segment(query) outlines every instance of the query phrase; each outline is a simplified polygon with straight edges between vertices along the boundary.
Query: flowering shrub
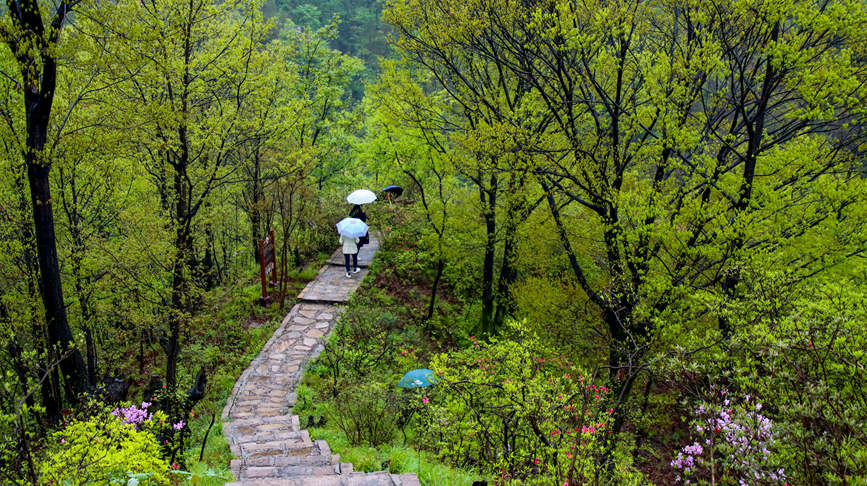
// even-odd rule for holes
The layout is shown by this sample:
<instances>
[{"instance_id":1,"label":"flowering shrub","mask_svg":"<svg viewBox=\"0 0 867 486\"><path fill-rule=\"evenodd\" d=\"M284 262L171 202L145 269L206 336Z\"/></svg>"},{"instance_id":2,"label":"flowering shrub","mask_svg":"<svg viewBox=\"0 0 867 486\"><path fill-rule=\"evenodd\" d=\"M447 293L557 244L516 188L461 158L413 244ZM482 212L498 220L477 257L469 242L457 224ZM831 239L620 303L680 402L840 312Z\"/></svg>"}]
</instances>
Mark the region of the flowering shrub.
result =
<instances>
[{"instance_id":1,"label":"flowering shrub","mask_svg":"<svg viewBox=\"0 0 867 486\"><path fill-rule=\"evenodd\" d=\"M162 458L155 436L141 429L150 427L153 417L143 417L141 408L130 407L128 416L123 413L102 413L85 420L75 421L51 436L51 444L46 459L39 465L43 484L68 486L90 484L115 484L126 485L132 479L141 486L169 484L169 463Z\"/></svg>"},{"instance_id":2,"label":"flowering shrub","mask_svg":"<svg viewBox=\"0 0 867 486\"><path fill-rule=\"evenodd\" d=\"M151 406L151 402L142 402L141 408L134 405L124 408L116 408L110 413L114 416L121 419L124 424L132 425L133 429L137 429L142 423L151 421L153 417L153 413L148 413L147 409Z\"/></svg>"},{"instance_id":3,"label":"flowering shrub","mask_svg":"<svg viewBox=\"0 0 867 486\"><path fill-rule=\"evenodd\" d=\"M779 424L778 448L786 460L786 473L790 484L850 485L867 483L867 365L867 297L863 290L842 291L830 282L827 286L811 288L790 305L799 310L792 315L779 317L770 312L763 313L756 324L742 327L733 350L739 353L738 360L750 366L739 378L741 388L754 390L765 398L767 407L772 410L774 422Z\"/></svg>"},{"instance_id":4,"label":"flowering shrub","mask_svg":"<svg viewBox=\"0 0 867 486\"><path fill-rule=\"evenodd\" d=\"M530 338L521 343L509 340L486 343L475 341L470 348L453 354L438 356L431 364L439 383L422 400L426 408L422 411L429 438L437 443L441 455L460 465L480 467L503 481L520 478L526 484L578 485L597 480L597 475L606 476L610 471L600 464L610 425L611 409L606 406L608 388L595 383L565 356L552 356L534 352L536 339ZM632 471L615 470L617 484L630 484Z\"/></svg>"},{"instance_id":5,"label":"flowering shrub","mask_svg":"<svg viewBox=\"0 0 867 486\"><path fill-rule=\"evenodd\" d=\"M153 433L159 443L163 457L172 463L178 462L181 467L185 466L182 452L186 441L189 437L190 431L186 424L189 417L191 405L186 399L185 393L181 390L171 391L162 389L155 392L152 398L154 406L149 402L143 402L140 409L136 411L134 406L127 409L117 409L120 414L128 414L133 418L140 418L145 408L149 410L157 405L161 409L152 414L152 418L148 422L147 430Z\"/></svg>"},{"instance_id":6,"label":"flowering shrub","mask_svg":"<svg viewBox=\"0 0 867 486\"><path fill-rule=\"evenodd\" d=\"M761 414L762 404L754 400L748 395L742 400L734 400L727 397L727 390L723 389L719 394L722 399L718 405L702 404L696 409L696 418L693 422L693 430L696 434L696 440L679 451L670 465L677 471L677 482L689 484L696 480L700 484L738 484L742 486L760 484L784 484L786 477L784 468L774 467L773 449L776 443L773 432L774 426L770 419Z\"/></svg>"}]
</instances>

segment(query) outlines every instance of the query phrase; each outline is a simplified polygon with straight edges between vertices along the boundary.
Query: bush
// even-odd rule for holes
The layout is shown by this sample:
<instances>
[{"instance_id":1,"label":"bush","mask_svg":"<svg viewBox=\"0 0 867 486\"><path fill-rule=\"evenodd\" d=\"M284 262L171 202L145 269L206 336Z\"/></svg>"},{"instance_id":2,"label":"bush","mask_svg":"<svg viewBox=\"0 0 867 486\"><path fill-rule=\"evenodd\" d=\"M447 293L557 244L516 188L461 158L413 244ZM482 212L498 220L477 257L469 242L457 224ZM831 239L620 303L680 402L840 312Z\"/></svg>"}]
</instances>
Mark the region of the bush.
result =
<instances>
[{"instance_id":1,"label":"bush","mask_svg":"<svg viewBox=\"0 0 867 486\"><path fill-rule=\"evenodd\" d=\"M788 457L786 472L794 484L867 484L867 368L865 362L867 343L867 299L862 291L848 294L829 285L792 303L797 312L779 318L769 313L755 324L744 327L736 336L732 352L743 364L738 377L741 387L765 401L769 413L781 426L780 442Z\"/></svg>"},{"instance_id":2,"label":"bush","mask_svg":"<svg viewBox=\"0 0 867 486\"><path fill-rule=\"evenodd\" d=\"M712 459L708 450L693 455L708 460L722 460L725 471L736 482L741 478L752 484L782 484L772 478L771 472L784 477L789 484L808 485L836 485L867 484L867 368L865 362L867 343L867 301L863 292L849 291L837 284L810 284L794 291L787 289L770 274L753 280L750 298L729 304L726 310L734 333L728 339L715 338L720 344L700 353L685 353L659 369L669 377L662 389L677 391L683 398L684 418L695 426L696 410L703 404L720 404L719 391L724 389L736 397L751 397L753 404L762 403L761 415L773 424L773 448L769 443L767 449L774 454L768 459L762 456L753 462L770 467L767 471L749 467L730 467L747 458L741 450L731 453L717 449ZM730 398L729 415L750 418L739 406L740 400ZM676 447L684 457L682 445L694 445L693 440L680 440ZM710 475L699 472L695 479L709 481ZM706 449L708 436L697 441ZM694 341L686 349L700 347ZM768 479L757 481L756 473ZM754 433L751 440L762 438Z\"/></svg>"},{"instance_id":3,"label":"bush","mask_svg":"<svg viewBox=\"0 0 867 486\"><path fill-rule=\"evenodd\" d=\"M138 429L132 423L124 423L122 419L104 412L85 420L75 421L51 436L52 443L46 458L40 465L40 473L43 483L66 486L92 484L129 484L130 479L134 479L133 484L146 485L163 485L169 483L168 475L169 465L162 457L160 448L152 434Z\"/></svg>"},{"instance_id":4,"label":"bush","mask_svg":"<svg viewBox=\"0 0 867 486\"><path fill-rule=\"evenodd\" d=\"M505 340L488 344L476 341L469 349L436 357L432 365L439 383L421 400L428 406L421 412L428 441L437 444L440 455L462 466L476 466L506 482L513 479L521 479L527 484L583 484L596 481L610 472L603 464L611 412L606 406L608 388L595 383L573 363L564 357L540 352L537 338L525 335L521 342ZM621 484L635 481L629 468L614 469L616 483Z\"/></svg>"},{"instance_id":5,"label":"bush","mask_svg":"<svg viewBox=\"0 0 867 486\"><path fill-rule=\"evenodd\" d=\"M349 384L363 381L372 371L385 367L392 362L395 345L393 332L397 319L394 314L378 309L356 307L351 314L346 312L340 318L335 331L317 362L328 378L331 397L335 397Z\"/></svg>"},{"instance_id":6,"label":"bush","mask_svg":"<svg viewBox=\"0 0 867 486\"><path fill-rule=\"evenodd\" d=\"M334 405L333 416L339 429L344 433L352 445L368 444L374 446L391 442L394 436L401 411L395 393L381 385L360 385L342 391Z\"/></svg>"},{"instance_id":7,"label":"bush","mask_svg":"<svg viewBox=\"0 0 867 486\"><path fill-rule=\"evenodd\" d=\"M694 412L695 417L692 421L692 440L678 452L670 464L677 472L677 483L686 478L699 479L698 483L747 484L779 484L785 482L785 470L780 466L775 437L778 433L772 421L762 414L763 405L750 397L738 397L723 388L718 390L712 403L702 403Z\"/></svg>"}]
</instances>

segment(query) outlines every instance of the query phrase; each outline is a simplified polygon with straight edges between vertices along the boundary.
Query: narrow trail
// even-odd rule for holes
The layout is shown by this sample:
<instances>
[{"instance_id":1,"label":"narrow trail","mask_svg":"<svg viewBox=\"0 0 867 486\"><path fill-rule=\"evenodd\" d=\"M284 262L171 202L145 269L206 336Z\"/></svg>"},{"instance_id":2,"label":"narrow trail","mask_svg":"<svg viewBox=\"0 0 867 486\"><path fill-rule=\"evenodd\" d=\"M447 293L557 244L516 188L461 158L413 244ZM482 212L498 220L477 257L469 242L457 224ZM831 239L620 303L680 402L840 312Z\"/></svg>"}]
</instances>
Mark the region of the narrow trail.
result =
<instances>
[{"instance_id":1,"label":"narrow trail","mask_svg":"<svg viewBox=\"0 0 867 486\"><path fill-rule=\"evenodd\" d=\"M237 481L226 484L233 486L421 486L415 474L391 474L386 471L368 473L354 472L352 463L340 462L338 455L332 454L325 440L311 440L309 433L301 427L299 417L290 413L296 399L295 385L300 382L306 363L320 354L342 308L367 274L369 265L379 247L379 241L372 236L370 244L362 248L359 255L359 266L363 270L349 278L345 277L342 254L338 250L299 295L299 303L292 308L273 335L237 381L222 413L224 435L236 459L230 464Z\"/></svg>"}]
</instances>

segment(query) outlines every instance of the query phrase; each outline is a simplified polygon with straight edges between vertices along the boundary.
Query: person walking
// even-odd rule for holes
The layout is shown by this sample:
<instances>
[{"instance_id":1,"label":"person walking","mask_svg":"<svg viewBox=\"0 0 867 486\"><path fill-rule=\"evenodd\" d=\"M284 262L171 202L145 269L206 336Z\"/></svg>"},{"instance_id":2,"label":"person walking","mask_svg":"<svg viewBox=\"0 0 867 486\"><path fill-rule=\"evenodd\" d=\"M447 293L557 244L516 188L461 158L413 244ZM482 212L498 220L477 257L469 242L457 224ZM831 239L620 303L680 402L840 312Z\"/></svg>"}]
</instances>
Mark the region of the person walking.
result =
<instances>
[{"instance_id":1,"label":"person walking","mask_svg":"<svg viewBox=\"0 0 867 486\"><path fill-rule=\"evenodd\" d=\"M351 278L352 273L358 273L360 270L358 266L358 245L360 238L341 235L339 241L343 245L342 249L344 256L346 275L347 278ZM355 270L351 270L350 264L350 260L352 260L352 266Z\"/></svg>"},{"instance_id":2,"label":"person walking","mask_svg":"<svg viewBox=\"0 0 867 486\"><path fill-rule=\"evenodd\" d=\"M349 217L353 218L357 218L366 223L367 221L367 216L363 209L361 205L355 204L351 210L350 209ZM369 233L365 233L361 238L360 236L358 247L359 249L366 244L369 244Z\"/></svg>"}]
</instances>

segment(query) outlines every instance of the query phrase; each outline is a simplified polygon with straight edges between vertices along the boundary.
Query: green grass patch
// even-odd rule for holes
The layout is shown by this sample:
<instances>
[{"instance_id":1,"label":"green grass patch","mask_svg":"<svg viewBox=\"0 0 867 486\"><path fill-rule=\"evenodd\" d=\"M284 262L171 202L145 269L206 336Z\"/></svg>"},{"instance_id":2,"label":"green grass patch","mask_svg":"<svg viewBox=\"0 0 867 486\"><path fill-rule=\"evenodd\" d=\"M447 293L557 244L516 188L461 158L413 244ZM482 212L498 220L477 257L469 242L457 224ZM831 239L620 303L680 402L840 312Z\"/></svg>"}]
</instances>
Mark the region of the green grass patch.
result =
<instances>
[{"instance_id":1,"label":"green grass patch","mask_svg":"<svg viewBox=\"0 0 867 486\"><path fill-rule=\"evenodd\" d=\"M473 482L479 480L482 476L476 472L453 468L441 463L434 455L424 451L418 451L401 444L390 444L381 446L377 448L366 446L351 446L344 435L338 429L326 426L308 429L312 438L326 440L331 448L332 453L339 454L342 462L352 462L355 471L373 472L387 469L392 474L415 473L423 486L471 486Z\"/></svg>"}]
</instances>

